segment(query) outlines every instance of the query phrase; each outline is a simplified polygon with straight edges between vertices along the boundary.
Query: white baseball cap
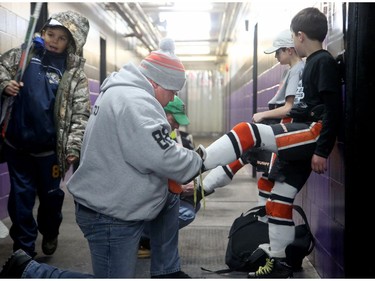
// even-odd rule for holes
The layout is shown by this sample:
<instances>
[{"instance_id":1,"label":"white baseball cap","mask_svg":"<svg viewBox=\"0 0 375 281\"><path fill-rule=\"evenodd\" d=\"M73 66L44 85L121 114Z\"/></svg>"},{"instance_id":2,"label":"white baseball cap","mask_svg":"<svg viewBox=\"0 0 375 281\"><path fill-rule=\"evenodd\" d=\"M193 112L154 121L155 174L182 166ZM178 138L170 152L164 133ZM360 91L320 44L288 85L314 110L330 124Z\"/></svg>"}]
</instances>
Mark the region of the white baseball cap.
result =
<instances>
[{"instance_id":1,"label":"white baseball cap","mask_svg":"<svg viewBox=\"0 0 375 281\"><path fill-rule=\"evenodd\" d=\"M278 34L278 36L274 39L273 44L273 46L269 48L264 51L265 54L270 54L275 52L276 51L281 48L287 48L294 47L294 44L291 32L288 28L288 30L285 30Z\"/></svg>"}]
</instances>

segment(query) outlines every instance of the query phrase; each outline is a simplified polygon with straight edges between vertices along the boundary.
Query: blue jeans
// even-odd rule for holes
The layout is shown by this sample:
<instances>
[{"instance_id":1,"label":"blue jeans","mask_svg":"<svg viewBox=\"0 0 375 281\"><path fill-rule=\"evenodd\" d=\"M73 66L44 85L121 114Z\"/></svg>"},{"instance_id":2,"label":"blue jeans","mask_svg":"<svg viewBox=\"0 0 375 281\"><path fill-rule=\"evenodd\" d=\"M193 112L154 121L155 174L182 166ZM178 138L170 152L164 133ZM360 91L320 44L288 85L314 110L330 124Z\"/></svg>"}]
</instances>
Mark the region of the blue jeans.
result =
<instances>
[{"instance_id":1,"label":"blue jeans","mask_svg":"<svg viewBox=\"0 0 375 281\"><path fill-rule=\"evenodd\" d=\"M190 203L180 199L179 202L180 206L179 207L179 229L180 229L187 226L188 225L193 222L196 216L196 212L198 212L200 208L200 204L199 201L196 208ZM150 232L149 227L147 222L144 228L144 233L141 235L148 240L150 236Z\"/></svg>"},{"instance_id":2,"label":"blue jeans","mask_svg":"<svg viewBox=\"0 0 375 281\"><path fill-rule=\"evenodd\" d=\"M77 204L76 211L76 220L89 244L94 275L99 278L134 278L135 274L138 248L140 238L144 228L145 221L124 221L97 213L81 205ZM164 207L155 219L149 222L152 252L157 253L151 256L151 266L150 270L151 276L173 273L180 270L180 262L178 250L178 213L179 201L178 196L170 193Z\"/></svg>"},{"instance_id":3,"label":"blue jeans","mask_svg":"<svg viewBox=\"0 0 375 281\"><path fill-rule=\"evenodd\" d=\"M190 203L183 200L180 200L179 217L179 227L180 229L187 226L188 225L193 222L196 216L196 212L198 212L200 208L200 203L198 203L196 208Z\"/></svg>"},{"instance_id":4,"label":"blue jeans","mask_svg":"<svg viewBox=\"0 0 375 281\"><path fill-rule=\"evenodd\" d=\"M53 266L46 264L37 262L33 260L27 265L21 277L22 278L39 278L37 279L46 278L50 278L54 279L61 278L67 279L72 278L94 278L94 276L90 274L86 274L72 271L62 270Z\"/></svg>"},{"instance_id":5,"label":"blue jeans","mask_svg":"<svg viewBox=\"0 0 375 281\"><path fill-rule=\"evenodd\" d=\"M134 278L135 274L138 248L140 238L144 228L145 221L124 221L100 214L79 204L76 204L76 220L89 244L92 262L93 271L96 278ZM151 254L151 266L150 270L151 276L173 273L181 270L178 249L178 220L179 200L178 195L170 193L164 207L157 217L153 220L148 222L151 240L151 249L155 254ZM62 270L46 264L42 264L32 261L27 267L22 277L45 278L90 278L90 275Z\"/></svg>"}]
</instances>

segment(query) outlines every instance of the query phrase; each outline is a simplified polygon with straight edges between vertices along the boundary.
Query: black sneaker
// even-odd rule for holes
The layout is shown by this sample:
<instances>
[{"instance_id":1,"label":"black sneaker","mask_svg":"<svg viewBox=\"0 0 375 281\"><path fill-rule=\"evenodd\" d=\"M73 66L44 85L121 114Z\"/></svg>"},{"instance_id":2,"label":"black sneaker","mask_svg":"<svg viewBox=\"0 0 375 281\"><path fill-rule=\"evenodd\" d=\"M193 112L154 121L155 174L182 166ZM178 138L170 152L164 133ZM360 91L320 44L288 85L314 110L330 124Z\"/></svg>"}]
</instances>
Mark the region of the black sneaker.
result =
<instances>
[{"instance_id":1,"label":"black sneaker","mask_svg":"<svg viewBox=\"0 0 375 281\"><path fill-rule=\"evenodd\" d=\"M285 263L277 259L272 258L268 258L266 259L266 263L264 266L260 266L256 272L249 272L248 274L248 278L265 278L269 279L276 278L289 278L293 277L293 272L292 268Z\"/></svg>"},{"instance_id":2,"label":"black sneaker","mask_svg":"<svg viewBox=\"0 0 375 281\"><path fill-rule=\"evenodd\" d=\"M252 272L258 270L260 266L265 265L267 260L269 257L266 252L262 249L258 247L250 256L246 261L250 265L248 269L248 270Z\"/></svg>"},{"instance_id":3,"label":"black sneaker","mask_svg":"<svg viewBox=\"0 0 375 281\"><path fill-rule=\"evenodd\" d=\"M32 259L26 252L21 249L15 251L8 260L3 266L2 270L0 273L0 278L4 279L5 278L21 278L23 272Z\"/></svg>"},{"instance_id":4,"label":"black sneaker","mask_svg":"<svg viewBox=\"0 0 375 281\"><path fill-rule=\"evenodd\" d=\"M50 239L45 237L43 237L42 244L42 250L45 255L52 255L56 251L58 243L58 238L57 236L55 237Z\"/></svg>"},{"instance_id":5,"label":"black sneaker","mask_svg":"<svg viewBox=\"0 0 375 281\"><path fill-rule=\"evenodd\" d=\"M187 274L182 271L178 271L173 273L168 274L160 275L151 276L152 279L156 278L157 279L165 279L169 278L174 279L187 278L191 278L189 279L193 278L191 277Z\"/></svg>"}]
</instances>

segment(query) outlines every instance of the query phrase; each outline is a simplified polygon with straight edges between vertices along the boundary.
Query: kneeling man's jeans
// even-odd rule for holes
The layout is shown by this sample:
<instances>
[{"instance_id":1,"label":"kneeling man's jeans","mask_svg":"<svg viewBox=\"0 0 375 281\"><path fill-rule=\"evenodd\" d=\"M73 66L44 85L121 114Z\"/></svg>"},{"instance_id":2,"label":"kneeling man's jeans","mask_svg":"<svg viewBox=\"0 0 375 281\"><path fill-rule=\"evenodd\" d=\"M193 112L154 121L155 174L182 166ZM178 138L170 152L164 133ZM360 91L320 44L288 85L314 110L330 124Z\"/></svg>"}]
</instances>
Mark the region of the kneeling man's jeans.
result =
<instances>
[{"instance_id":1,"label":"kneeling man's jeans","mask_svg":"<svg viewBox=\"0 0 375 281\"><path fill-rule=\"evenodd\" d=\"M23 273L23 278L130 278L134 278L135 274L138 248L140 238L143 231L145 221L124 221L107 216L96 212L77 203L76 206L76 220L89 244L94 276L86 274L58 269L58 268L44 264L40 264L32 260ZM155 219L149 222L150 227L151 257L151 266L150 270L151 276L161 275L173 273L181 270L178 249L178 232L179 226L178 222L179 204L179 199L177 195L170 193L164 208ZM74 258L74 252L71 257Z\"/></svg>"}]
</instances>

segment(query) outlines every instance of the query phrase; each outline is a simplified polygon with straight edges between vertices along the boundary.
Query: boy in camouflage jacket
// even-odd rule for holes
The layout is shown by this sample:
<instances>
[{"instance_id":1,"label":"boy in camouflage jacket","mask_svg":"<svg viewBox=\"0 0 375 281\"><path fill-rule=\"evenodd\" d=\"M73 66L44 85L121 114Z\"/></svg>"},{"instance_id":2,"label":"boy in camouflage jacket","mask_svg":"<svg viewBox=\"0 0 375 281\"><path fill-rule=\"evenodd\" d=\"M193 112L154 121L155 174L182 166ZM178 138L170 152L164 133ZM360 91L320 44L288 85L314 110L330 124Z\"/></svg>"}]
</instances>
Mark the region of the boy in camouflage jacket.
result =
<instances>
[{"instance_id":1,"label":"boy in camouflage jacket","mask_svg":"<svg viewBox=\"0 0 375 281\"><path fill-rule=\"evenodd\" d=\"M4 153L8 165L11 187L9 196L8 209L12 224L10 231L10 235L14 242L12 250L22 249L32 256L36 256L35 243L39 231L43 236L42 249L45 254L50 255L55 252L57 245L57 239L62 218L61 210L64 198L64 193L60 186L60 182L71 165L79 160L83 135L90 113L90 106L88 80L84 72L85 59L81 55L89 30L89 21L80 14L70 11L55 14L47 21L41 31L41 36L35 38L29 54L26 69L21 81L17 82L15 78L21 55L21 48L14 48L3 54L0 59L0 90L2 102L2 112L1 116L2 132L5 144ZM39 205L36 222L33 216L33 209L37 194L39 198ZM11 104L10 118L6 118L6 112Z\"/></svg>"}]
</instances>

